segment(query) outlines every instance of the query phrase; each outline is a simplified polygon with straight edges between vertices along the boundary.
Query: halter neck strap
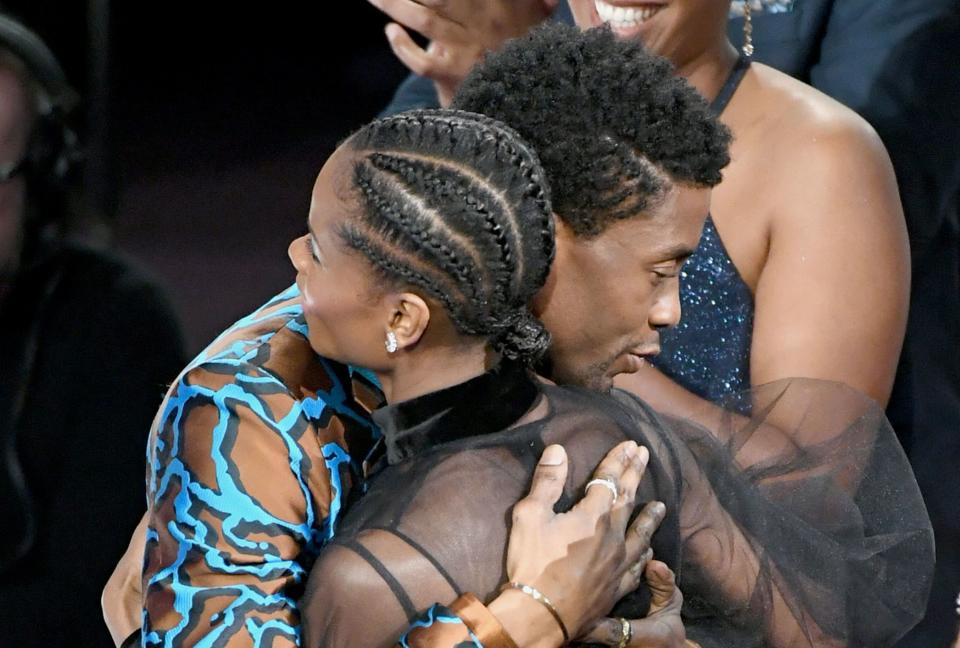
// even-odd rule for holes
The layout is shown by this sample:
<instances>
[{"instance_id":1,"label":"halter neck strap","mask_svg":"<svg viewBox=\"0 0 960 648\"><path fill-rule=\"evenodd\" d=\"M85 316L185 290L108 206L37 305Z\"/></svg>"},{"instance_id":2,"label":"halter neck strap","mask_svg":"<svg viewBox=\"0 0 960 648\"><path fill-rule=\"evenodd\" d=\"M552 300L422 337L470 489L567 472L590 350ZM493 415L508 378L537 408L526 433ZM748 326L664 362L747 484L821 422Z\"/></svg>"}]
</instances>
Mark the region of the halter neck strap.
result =
<instances>
[{"instance_id":1,"label":"halter neck strap","mask_svg":"<svg viewBox=\"0 0 960 648\"><path fill-rule=\"evenodd\" d=\"M742 80L750 65L751 59L741 54L738 58L728 77L710 107L714 114L718 116L723 112Z\"/></svg>"}]
</instances>

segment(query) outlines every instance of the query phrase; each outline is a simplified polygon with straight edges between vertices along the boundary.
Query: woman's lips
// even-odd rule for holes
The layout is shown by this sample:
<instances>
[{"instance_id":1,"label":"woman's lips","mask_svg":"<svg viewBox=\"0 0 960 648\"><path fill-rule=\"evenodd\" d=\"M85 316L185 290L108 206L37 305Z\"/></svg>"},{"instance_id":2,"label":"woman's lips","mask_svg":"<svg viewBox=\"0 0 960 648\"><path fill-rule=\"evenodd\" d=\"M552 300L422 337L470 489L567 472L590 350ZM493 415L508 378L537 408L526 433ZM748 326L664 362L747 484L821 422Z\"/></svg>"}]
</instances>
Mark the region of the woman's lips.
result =
<instances>
[{"instance_id":1,"label":"woman's lips","mask_svg":"<svg viewBox=\"0 0 960 648\"><path fill-rule=\"evenodd\" d=\"M642 25L664 8L664 4L650 3L643 3L628 7L614 5L602 0L594 0L594 5L599 22L609 24L614 32L620 36L633 36Z\"/></svg>"}]
</instances>

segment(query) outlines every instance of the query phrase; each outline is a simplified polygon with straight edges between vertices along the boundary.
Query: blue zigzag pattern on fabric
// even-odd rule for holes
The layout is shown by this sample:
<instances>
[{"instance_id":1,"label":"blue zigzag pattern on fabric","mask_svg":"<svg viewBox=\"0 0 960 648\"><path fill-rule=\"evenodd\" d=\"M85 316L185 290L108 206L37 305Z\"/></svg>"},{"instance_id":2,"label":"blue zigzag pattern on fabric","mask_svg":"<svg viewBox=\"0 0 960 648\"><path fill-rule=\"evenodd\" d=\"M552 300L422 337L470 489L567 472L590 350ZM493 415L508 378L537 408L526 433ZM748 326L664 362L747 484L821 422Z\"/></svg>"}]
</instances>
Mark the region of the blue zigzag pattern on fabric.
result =
<instances>
[{"instance_id":1,"label":"blue zigzag pattern on fabric","mask_svg":"<svg viewBox=\"0 0 960 648\"><path fill-rule=\"evenodd\" d=\"M398 643L403 648L411 648L409 636L412 632L420 628L427 628L439 623L464 626L463 621L456 616L447 607L440 605L435 605L418 618L413 621ZM477 648L483 648L483 646L473 632L466 629L471 643L462 642L457 648L465 648L471 645Z\"/></svg>"},{"instance_id":2,"label":"blue zigzag pattern on fabric","mask_svg":"<svg viewBox=\"0 0 960 648\"><path fill-rule=\"evenodd\" d=\"M236 342L213 354L204 351L189 366L166 402L157 427L158 434L149 464L148 495L155 506L169 496L174 487L180 487L173 504L176 515L166 530L179 546L175 561L152 577L149 584L163 583L175 593L174 607L183 621L166 632L155 632L145 626L144 646L174 646L199 623L194 611L203 608L203 601L212 596L229 596L233 601L216 619L202 620L218 623L197 646L212 646L243 630L259 645L268 645L279 634L289 636L299 643L299 627L278 620L259 623L246 616L251 610L296 609L296 601L281 594L266 595L259 587L244 584L211 588L192 585L184 563L201 559L212 573L245 574L261 581L289 575L293 583L301 583L307 574L305 567L332 536L342 507L341 465L350 464L351 456L334 442L322 446L321 451L331 478L332 494L328 517L318 521L307 479L313 467L299 445L302 435L321 421L327 408L373 429L372 424L348 406L348 389L337 380L330 364L324 362L333 387L315 398L293 399L291 410L279 417L272 411L263 397L288 391L279 379L255 364L275 331ZM272 516L244 487L241 472L231 456L242 409L255 416L285 443L291 469L305 503L305 520L295 523ZM216 423L210 432L211 457L215 467L215 488L199 482L180 459L185 423L194 407L216 407ZM217 339L222 339L235 331L271 320L287 320L282 326L305 336L306 325L298 302L270 311L275 305L299 295L294 285L252 314L240 320ZM302 545L304 555L295 560L281 560L277 547L267 542L249 541L250 531L268 535L292 534ZM231 377L228 383L216 389L190 383L190 371L201 367L206 371ZM263 561L253 564L232 563L216 545L219 540L247 556L255 555ZM224 536L220 538L200 514L217 516ZM148 529L148 542L158 540L157 529Z\"/></svg>"}]
</instances>

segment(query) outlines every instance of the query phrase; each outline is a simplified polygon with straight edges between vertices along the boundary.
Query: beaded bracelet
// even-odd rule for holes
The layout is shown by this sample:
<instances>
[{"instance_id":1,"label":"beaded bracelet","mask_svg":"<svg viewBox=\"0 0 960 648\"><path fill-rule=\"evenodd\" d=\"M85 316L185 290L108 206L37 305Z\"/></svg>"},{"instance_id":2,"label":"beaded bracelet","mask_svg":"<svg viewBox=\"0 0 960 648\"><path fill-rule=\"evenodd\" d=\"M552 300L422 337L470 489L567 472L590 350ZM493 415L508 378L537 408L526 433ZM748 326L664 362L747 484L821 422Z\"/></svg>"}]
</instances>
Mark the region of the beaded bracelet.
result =
<instances>
[{"instance_id":1,"label":"beaded bracelet","mask_svg":"<svg viewBox=\"0 0 960 648\"><path fill-rule=\"evenodd\" d=\"M563 621L555 607L548 598L536 589L518 582L506 582L500 588L501 593L507 589L516 589L529 596L544 606L551 614L559 626L563 636L563 644L566 645L570 640L568 631Z\"/></svg>"}]
</instances>

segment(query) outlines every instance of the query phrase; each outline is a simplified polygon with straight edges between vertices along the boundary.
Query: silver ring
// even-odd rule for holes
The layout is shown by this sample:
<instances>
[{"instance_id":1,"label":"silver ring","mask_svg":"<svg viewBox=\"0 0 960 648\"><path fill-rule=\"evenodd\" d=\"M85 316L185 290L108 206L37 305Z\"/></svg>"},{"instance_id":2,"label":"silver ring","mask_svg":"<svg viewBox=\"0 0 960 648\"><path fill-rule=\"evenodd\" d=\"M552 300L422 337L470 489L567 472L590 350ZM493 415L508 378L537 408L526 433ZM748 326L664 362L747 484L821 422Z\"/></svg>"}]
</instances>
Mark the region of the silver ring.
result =
<instances>
[{"instance_id":1,"label":"silver ring","mask_svg":"<svg viewBox=\"0 0 960 648\"><path fill-rule=\"evenodd\" d=\"M585 487L584 492L588 492L591 487L597 485L601 485L609 489L613 496L613 503L615 504L618 498L618 488L615 482L609 478L597 478L588 482Z\"/></svg>"}]
</instances>

